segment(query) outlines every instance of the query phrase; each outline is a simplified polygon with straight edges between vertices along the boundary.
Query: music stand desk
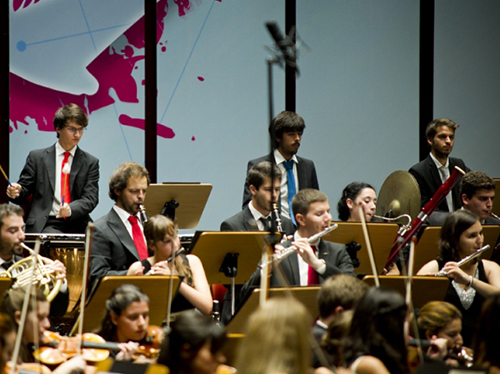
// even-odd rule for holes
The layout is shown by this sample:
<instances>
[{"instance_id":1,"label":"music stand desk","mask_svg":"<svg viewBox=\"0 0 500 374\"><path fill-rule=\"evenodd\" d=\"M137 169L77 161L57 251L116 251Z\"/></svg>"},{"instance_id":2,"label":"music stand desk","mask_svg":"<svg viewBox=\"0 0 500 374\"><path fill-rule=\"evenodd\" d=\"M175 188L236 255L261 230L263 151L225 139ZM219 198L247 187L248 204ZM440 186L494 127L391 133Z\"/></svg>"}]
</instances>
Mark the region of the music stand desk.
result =
<instances>
[{"instance_id":1,"label":"music stand desk","mask_svg":"<svg viewBox=\"0 0 500 374\"><path fill-rule=\"evenodd\" d=\"M413 276L412 293L413 306L418 309L430 301L443 301L450 283L449 279L445 277L419 276ZM406 294L406 284L405 280L409 277L401 276L379 276L380 286L392 289L397 291L404 297ZM368 275L363 278L364 282L371 286L375 286L374 275Z\"/></svg>"},{"instance_id":2,"label":"music stand desk","mask_svg":"<svg viewBox=\"0 0 500 374\"><path fill-rule=\"evenodd\" d=\"M227 253L235 253L239 254L237 259L238 267L237 274L235 278L235 284L243 284L250 279L251 276L256 269L262 255L262 250L266 243L267 232L235 232L226 231L222 232L202 232L192 247L191 253L196 254L202 261L209 284L214 284L219 283L226 284L231 283L231 278L226 277L224 273L220 271L221 266L225 258Z\"/></svg>"},{"instance_id":3,"label":"music stand desk","mask_svg":"<svg viewBox=\"0 0 500 374\"><path fill-rule=\"evenodd\" d=\"M319 286L305 286L301 287L296 287L286 288L278 287L269 289L269 297L288 297L287 293L291 292L296 299L304 305L314 319L318 316L319 310L317 300L317 295L321 287ZM256 288L245 303L231 320L226 327L227 333L243 333L245 329L246 323L251 314L258 308L260 296L261 288Z\"/></svg>"},{"instance_id":4,"label":"music stand desk","mask_svg":"<svg viewBox=\"0 0 500 374\"><path fill-rule=\"evenodd\" d=\"M156 325L161 326L168 311L168 299L172 297L176 292L180 284L180 279L176 276L173 277L173 295L169 295L170 284L171 276L155 276L107 276L103 277L91 300L87 304L85 308L83 327L84 332L92 331L99 327L105 312L105 305L114 290L119 286L123 284L133 284L140 288L149 298L149 313L150 325Z\"/></svg>"},{"instance_id":5,"label":"music stand desk","mask_svg":"<svg viewBox=\"0 0 500 374\"><path fill-rule=\"evenodd\" d=\"M434 260L438 254L439 251L438 246L438 240L440 233L441 227L437 226L429 226L431 227L426 227L415 249L415 254L414 273L416 274L420 268L428 262ZM490 259L497 240L500 234L500 226L496 225L484 225L483 230L484 240L483 245L490 244L490 249L484 252L480 257L484 259Z\"/></svg>"},{"instance_id":6,"label":"music stand desk","mask_svg":"<svg viewBox=\"0 0 500 374\"><path fill-rule=\"evenodd\" d=\"M2 300L4 295L7 290L9 290L12 284L12 278L8 277L0 277L0 301Z\"/></svg>"},{"instance_id":7,"label":"music stand desk","mask_svg":"<svg viewBox=\"0 0 500 374\"><path fill-rule=\"evenodd\" d=\"M152 184L148 186L146 197L144 204L145 209L148 216L152 216L161 213L165 203L175 200L179 205L175 210L175 218L180 229L189 229L197 226L204 209L212 188L212 184L189 183L184 184Z\"/></svg>"},{"instance_id":8,"label":"music stand desk","mask_svg":"<svg viewBox=\"0 0 500 374\"><path fill-rule=\"evenodd\" d=\"M333 242L347 244L353 241L361 245L361 249L356 253L361 265L353 270L358 274L373 274L371 267L361 222L333 222L338 225L338 228L327 234L321 239ZM367 223L367 227L378 272L380 275L389 256L391 248L396 236L398 229L398 225L390 223Z\"/></svg>"}]
</instances>

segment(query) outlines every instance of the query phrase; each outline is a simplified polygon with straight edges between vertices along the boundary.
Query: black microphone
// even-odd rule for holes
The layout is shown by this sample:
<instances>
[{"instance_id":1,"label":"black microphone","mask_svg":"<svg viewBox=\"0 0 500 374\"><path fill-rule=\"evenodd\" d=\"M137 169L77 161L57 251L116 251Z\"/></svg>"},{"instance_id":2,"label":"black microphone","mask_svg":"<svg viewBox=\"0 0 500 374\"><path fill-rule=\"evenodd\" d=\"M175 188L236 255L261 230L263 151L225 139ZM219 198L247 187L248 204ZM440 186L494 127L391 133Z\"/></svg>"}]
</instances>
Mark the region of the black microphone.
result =
<instances>
[{"instance_id":1,"label":"black microphone","mask_svg":"<svg viewBox=\"0 0 500 374\"><path fill-rule=\"evenodd\" d=\"M282 52L286 63L290 62L294 63L296 59L296 56L293 49L294 43L289 37L284 35L279 28L275 21L269 21L265 23L265 24L272 37Z\"/></svg>"}]
</instances>

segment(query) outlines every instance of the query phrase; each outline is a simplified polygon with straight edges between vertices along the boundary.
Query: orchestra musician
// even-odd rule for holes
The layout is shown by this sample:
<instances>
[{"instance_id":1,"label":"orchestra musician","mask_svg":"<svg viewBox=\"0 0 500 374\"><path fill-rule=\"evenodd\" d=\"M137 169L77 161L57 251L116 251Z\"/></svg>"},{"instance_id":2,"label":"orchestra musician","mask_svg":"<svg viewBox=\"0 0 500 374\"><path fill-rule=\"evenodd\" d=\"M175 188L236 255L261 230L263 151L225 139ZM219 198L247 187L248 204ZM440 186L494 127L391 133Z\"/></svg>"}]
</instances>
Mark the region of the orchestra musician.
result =
<instances>
[{"instance_id":1,"label":"orchestra musician","mask_svg":"<svg viewBox=\"0 0 500 374\"><path fill-rule=\"evenodd\" d=\"M5 366L6 364L11 358L13 351L17 334L16 333L16 327L14 322L10 316L4 313L0 313L0 373L6 373Z\"/></svg>"},{"instance_id":2,"label":"orchestra musician","mask_svg":"<svg viewBox=\"0 0 500 374\"><path fill-rule=\"evenodd\" d=\"M457 123L445 118L432 120L427 126L425 134L429 145L431 149L427 158L419 163L411 167L409 171L415 178L419 186L421 197L421 206L424 207L434 195L437 190L449 177L456 166L466 172L471 171L465 164L463 160L449 156L453 148L454 143L455 133L459 126ZM451 212L460 208L462 204L459 191L459 186L455 185L450 192L437 208L438 211Z\"/></svg>"},{"instance_id":3,"label":"orchestra musician","mask_svg":"<svg viewBox=\"0 0 500 374\"><path fill-rule=\"evenodd\" d=\"M417 323L420 339L426 339L430 341L434 338L441 338L446 339L446 343L448 351L455 352L459 352L463 346L463 339L461 334L462 328L462 314L454 305L444 301L430 301L418 310ZM458 366L457 357L446 356L446 364L452 366Z\"/></svg>"},{"instance_id":4,"label":"orchestra musician","mask_svg":"<svg viewBox=\"0 0 500 374\"><path fill-rule=\"evenodd\" d=\"M272 121L269 127L269 132L272 137L274 133L273 144L274 152L268 155L249 161L247 167L247 175L251 167L262 161L269 161L277 165L282 170L281 189L279 204L281 214L289 219L294 220L293 214L290 214L290 206L294 193L305 188L319 189L315 166L313 161L300 157L296 155L300 146L305 125L303 118L294 112L288 111L283 111L276 116ZM243 199L243 208L248 204L251 199L250 185L245 183Z\"/></svg>"},{"instance_id":5,"label":"orchestra musician","mask_svg":"<svg viewBox=\"0 0 500 374\"><path fill-rule=\"evenodd\" d=\"M144 340L148 332L149 324L149 298L137 286L129 284L123 284L114 290L110 297L106 302L106 310L100 326L96 333L102 337L107 341L120 343L119 345L120 351L116 353L112 351L109 353L117 360L131 360L138 351L138 343Z\"/></svg>"},{"instance_id":6,"label":"orchestra musician","mask_svg":"<svg viewBox=\"0 0 500 374\"><path fill-rule=\"evenodd\" d=\"M0 272L5 272L15 263L23 259L23 249L21 245L25 239L23 214L24 216L24 211L18 206L10 204L0 204ZM60 261L55 259L51 264L47 265L50 270L57 273L57 278L64 279L64 282L50 307L50 316L61 316L65 314L69 303L69 291L66 280L66 266Z\"/></svg>"},{"instance_id":7,"label":"orchestra musician","mask_svg":"<svg viewBox=\"0 0 500 374\"><path fill-rule=\"evenodd\" d=\"M105 275L126 275L129 268L134 262L148 258L149 256L143 232L143 228L139 213L140 207L144 202L147 189L150 183L149 174L146 168L139 164L132 162L125 162L112 172L109 182L109 196L116 202L109 213L94 222L95 229L91 254L89 283L91 287Z\"/></svg>"},{"instance_id":8,"label":"orchestra musician","mask_svg":"<svg viewBox=\"0 0 500 374\"><path fill-rule=\"evenodd\" d=\"M211 316L204 316L194 311L186 311L179 314L179 316L170 326L171 330L162 343L157 363L168 366L171 374L215 374L219 366L225 363L226 358L222 352L222 348L226 341L226 334L225 330L212 321Z\"/></svg>"},{"instance_id":9,"label":"orchestra musician","mask_svg":"<svg viewBox=\"0 0 500 374\"><path fill-rule=\"evenodd\" d=\"M343 244L328 242L320 239L314 243L309 243L308 238L323 231L330 226L331 220L330 208L327 197L323 192L313 189L303 189L295 195L292 205L298 226L292 241L282 243L278 251L283 251L283 247L287 248L291 245L297 249L278 263L283 273L290 286L302 286L322 284L330 275L341 274L346 274L354 276L354 269L350 258ZM259 284L261 276L261 270L259 266L249 280L242 288L241 297L243 301L249 296L251 289ZM273 286L283 286L273 270L269 284Z\"/></svg>"},{"instance_id":10,"label":"orchestra musician","mask_svg":"<svg viewBox=\"0 0 500 374\"><path fill-rule=\"evenodd\" d=\"M28 310L23 331L20 349L20 357L22 362L35 362L33 355L34 348L40 345L45 332L50 328L49 313L50 306L41 289L37 288L32 288L32 296L28 304ZM21 320L21 312L23 305L26 292L26 288L20 287L15 289L11 289L4 294L3 299L0 305L0 312L8 315L18 326ZM70 373L74 371L81 371L85 370L86 364L85 360L80 356L77 356L61 364L53 373L59 374Z\"/></svg>"},{"instance_id":11,"label":"orchestra musician","mask_svg":"<svg viewBox=\"0 0 500 374\"><path fill-rule=\"evenodd\" d=\"M31 151L28 156L18 182L7 187L7 195L14 204L26 204L31 195L32 199L29 215L26 222L26 233L84 233L88 222L91 221L90 214L98 204L99 194L99 159L80 149L78 145L88 124L88 118L84 111L76 104L69 104L57 110L53 121L58 140L55 144L47 148Z\"/></svg>"},{"instance_id":12,"label":"orchestra musician","mask_svg":"<svg viewBox=\"0 0 500 374\"><path fill-rule=\"evenodd\" d=\"M211 313L213 301L203 265L198 257L192 254L187 255L183 254L176 255L174 261L169 262L173 252L176 253L180 248L180 241L178 235L178 227L172 220L162 215L156 215L149 218L144 225L144 232L149 249L154 255L143 260L133 263L128 270L127 275L140 275L149 273L153 275L170 275L173 271L173 274L183 276L183 279L177 293L172 302L171 312L174 313L189 309L195 308L202 313L207 315Z\"/></svg>"},{"instance_id":13,"label":"orchestra musician","mask_svg":"<svg viewBox=\"0 0 500 374\"><path fill-rule=\"evenodd\" d=\"M470 346L480 313L482 304L485 298L500 291L500 266L494 262L482 259L471 261L461 267L457 267L457 262L477 251L483 244L482 226L477 216L468 210L462 209L450 214L446 219L441 229L439 241L439 252L437 257L423 266L416 275L434 275L440 270L444 271L451 281L446 295L445 300L456 306L462 314L463 329L462 334L465 346Z\"/></svg>"},{"instance_id":14,"label":"orchestra musician","mask_svg":"<svg viewBox=\"0 0 500 374\"><path fill-rule=\"evenodd\" d=\"M365 214L365 221L370 222L373 218L375 213L377 198L375 190L370 184L362 182L352 182L344 188L342 195L337 204L338 218L342 221L350 221L359 222L362 220L359 216L359 206L362 206Z\"/></svg>"}]
</instances>

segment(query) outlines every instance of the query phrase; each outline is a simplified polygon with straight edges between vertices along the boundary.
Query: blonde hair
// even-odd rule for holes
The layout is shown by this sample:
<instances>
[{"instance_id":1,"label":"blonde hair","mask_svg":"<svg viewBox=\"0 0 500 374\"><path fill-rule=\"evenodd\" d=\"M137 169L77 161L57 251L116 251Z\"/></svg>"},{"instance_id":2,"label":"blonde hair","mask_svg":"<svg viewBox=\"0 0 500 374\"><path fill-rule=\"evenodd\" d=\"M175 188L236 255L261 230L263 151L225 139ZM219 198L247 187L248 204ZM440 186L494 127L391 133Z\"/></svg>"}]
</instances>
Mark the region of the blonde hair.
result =
<instances>
[{"instance_id":1,"label":"blonde hair","mask_svg":"<svg viewBox=\"0 0 500 374\"><path fill-rule=\"evenodd\" d=\"M238 374L274 374L278 373L299 374L306 374L311 368L311 335L310 328L312 324L312 318L302 303L293 298L286 298L276 297L271 299L257 309L249 318L245 336L239 346L237 355L236 366Z\"/></svg>"},{"instance_id":2,"label":"blonde hair","mask_svg":"<svg viewBox=\"0 0 500 374\"><path fill-rule=\"evenodd\" d=\"M178 228L177 224L169 218L159 214L149 218L147 222L144 225L144 234L148 248L152 247L159 241L164 241L167 234L168 235L175 239L177 238ZM189 263L185 261L185 256L176 256L174 265L177 270L178 274L185 277L183 281L194 287L194 281Z\"/></svg>"}]
</instances>

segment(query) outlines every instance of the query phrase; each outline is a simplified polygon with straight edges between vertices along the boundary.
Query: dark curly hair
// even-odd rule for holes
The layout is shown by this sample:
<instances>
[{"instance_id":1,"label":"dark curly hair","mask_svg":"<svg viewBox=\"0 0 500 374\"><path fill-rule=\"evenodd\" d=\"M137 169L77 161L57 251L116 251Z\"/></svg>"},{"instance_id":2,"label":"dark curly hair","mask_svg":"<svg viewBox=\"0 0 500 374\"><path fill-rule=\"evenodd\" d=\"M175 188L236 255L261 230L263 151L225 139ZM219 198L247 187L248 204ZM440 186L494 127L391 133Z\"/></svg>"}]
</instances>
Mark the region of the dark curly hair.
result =
<instances>
[{"instance_id":1,"label":"dark curly hair","mask_svg":"<svg viewBox=\"0 0 500 374\"><path fill-rule=\"evenodd\" d=\"M464 209L460 209L448 215L441 229L438 243L439 251L437 259L445 262L461 260L458 252L459 248L459 242L461 234L475 224L480 219L473 213Z\"/></svg>"},{"instance_id":2,"label":"dark curly hair","mask_svg":"<svg viewBox=\"0 0 500 374\"><path fill-rule=\"evenodd\" d=\"M350 216L350 211L347 205L347 199L354 201L364 188L369 188L375 191L375 190L370 184L362 182L352 182L343 189L342 195L337 204L338 218L342 221L347 221Z\"/></svg>"}]
</instances>

